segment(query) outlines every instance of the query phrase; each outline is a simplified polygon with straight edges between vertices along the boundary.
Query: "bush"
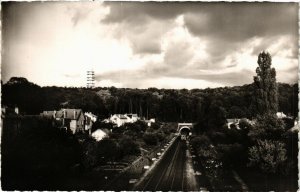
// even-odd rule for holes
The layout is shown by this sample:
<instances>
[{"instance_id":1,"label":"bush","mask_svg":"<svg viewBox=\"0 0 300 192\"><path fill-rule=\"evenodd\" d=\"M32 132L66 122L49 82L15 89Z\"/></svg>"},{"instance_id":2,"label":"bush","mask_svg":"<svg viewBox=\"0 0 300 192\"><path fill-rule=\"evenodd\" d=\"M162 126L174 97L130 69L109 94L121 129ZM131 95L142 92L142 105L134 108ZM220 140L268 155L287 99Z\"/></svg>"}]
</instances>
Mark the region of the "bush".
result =
<instances>
[{"instance_id":1,"label":"bush","mask_svg":"<svg viewBox=\"0 0 300 192\"><path fill-rule=\"evenodd\" d=\"M249 152L249 162L248 166L254 167L258 167L261 170L266 173L278 173L280 169L281 170L285 163L287 158L285 146L285 144L281 142L277 141L263 140L257 140L257 144L254 146L250 147Z\"/></svg>"},{"instance_id":2,"label":"bush","mask_svg":"<svg viewBox=\"0 0 300 192\"><path fill-rule=\"evenodd\" d=\"M120 151L122 155L122 156L131 155L138 155L140 152L139 145L129 137L123 137L120 141L119 143L120 147Z\"/></svg>"},{"instance_id":3,"label":"bush","mask_svg":"<svg viewBox=\"0 0 300 192\"><path fill-rule=\"evenodd\" d=\"M160 123L156 122L155 123L151 123L151 128L155 130L159 129L161 125Z\"/></svg>"},{"instance_id":4,"label":"bush","mask_svg":"<svg viewBox=\"0 0 300 192\"><path fill-rule=\"evenodd\" d=\"M274 115L266 114L268 115L259 116L261 117L257 118L257 122L252 128L249 132L248 136L254 141L258 139L276 140L280 140L282 139L282 135L284 132L284 124L282 120L277 118L275 115Z\"/></svg>"},{"instance_id":5,"label":"bush","mask_svg":"<svg viewBox=\"0 0 300 192\"><path fill-rule=\"evenodd\" d=\"M143 138L144 142L148 145L157 145L158 141L158 140L155 134L153 133L145 133L143 136Z\"/></svg>"},{"instance_id":6,"label":"bush","mask_svg":"<svg viewBox=\"0 0 300 192\"><path fill-rule=\"evenodd\" d=\"M115 140L105 138L99 142L98 141L97 152L98 158L102 161L106 162L109 161L114 161L120 159L120 148Z\"/></svg>"},{"instance_id":7,"label":"bush","mask_svg":"<svg viewBox=\"0 0 300 192\"><path fill-rule=\"evenodd\" d=\"M221 161L222 161L224 166L230 166L240 164L240 166L243 161L243 159L246 155L248 150L244 150L243 146L241 144L235 143L233 144L220 144L216 146Z\"/></svg>"},{"instance_id":8,"label":"bush","mask_svg":"<svg viewBox=\"0 0 300 192\"><path fill-rule=\"evenodd\" d=\"M96 131L98 129L105 129L103 128L108 129L113 129L113 123L108 123L102 122L98 120L98 121L95 122L92 126L92 132Z\"/></svg>"},{"instance_id":9,"label":"bush","mask_svg":"<svg viewBox=\"0 0 300 192\"><path fill-rule=\"evenodd\" d=\"M124 126L126 129L127 130L132 132L136 134L134 135L138 135L144 132L144 130L145 132L147 128L147 124L145 122L138 120L140 121L138 121L134 123L128 123L124 124Z\"/></svg>"},{"instance_id":10,"label":"bush","mask_svg":"<svg viewBox=\"0 0 300 192\"><path fill-rule=\"evenodd\" d=\"M84 167L88 169L93 167L97 164L98 160L97 149L97 142L93 139L87 139L83 144L82 158L82 162L84 166Z\"/></svg>"},{"instance_id":11,"label":"bush","mask_svg":"<svg viewBox=\"0 0 300 192\"><path fill-rule=\"evenodd\" d=\"M192 145L193 146L196 148L204 147L204 148L208 147L211 143L210 139L205 135L201 135L193 137L192 138L190 141L190 142Z\"/></svg>"},{"instance_id":12,"label":"bush","mask_svg":"<svg viewBox=\"0 0 300 192\"><path fill-rule=\"evenodd\" d=\"M165 134L164 133L160 131L161 132L157 132L156 135L158 141L161 142L165 139Z\"/></svg>"},{"instance_id":13,"label":"bush","mask_svg":"<svg viewBox=\"0 0 300 192\"><path fill-rule=\"evenodd\" d=\"M247 119L244 118L240 120L239 123L239 127L243 130L249 131L250 128L251 130L252 126L247 120Z\"/></svg>"}]
</instances>

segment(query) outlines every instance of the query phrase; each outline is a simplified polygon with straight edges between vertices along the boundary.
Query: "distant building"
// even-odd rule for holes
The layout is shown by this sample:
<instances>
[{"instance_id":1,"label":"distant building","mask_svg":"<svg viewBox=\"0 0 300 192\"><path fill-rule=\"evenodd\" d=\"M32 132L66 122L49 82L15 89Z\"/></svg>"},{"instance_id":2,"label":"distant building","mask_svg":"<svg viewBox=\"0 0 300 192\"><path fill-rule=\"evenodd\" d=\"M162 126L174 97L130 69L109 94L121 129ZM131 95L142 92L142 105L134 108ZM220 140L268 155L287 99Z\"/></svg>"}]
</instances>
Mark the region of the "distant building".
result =
<instances>
[{"instance_id":1,"label":"distant building","mask_svg":"<svg viewBox=\"0 0 300 192\"><path fill-rule=\"evenodd\" d=\"M154 123L155 123L155 118L153 118L149 120L145 120L145 122L146 122L148 127L151 127L151 124Z\"/></svg>"},{"instance_id":2,"label":"distant building","mask_svg":"<svg viewBox=\"0 0 300 192\"><path fill-rule=\"evenodd\" d=\"M91 134L91 130L93 125L97 120L97 116L89 112L88 113L84 113L85 119L85 126L84 130L87 131L89 131L89 134Z\"/></svg>"},{"instance_id":3,"label":"distant building","mask_svg":"<svg viewBox=\"0 0 300 192\"><path fill-rule=\"evenodd\" d=\"M91 136L97 141L103 140L103 139L108 137L109 131L110 130L104 129L98 129L92 133Z\"/></svg>"},{"instance_id":4,"label":"distant building","mask_svg":"<svg viewBox=\"0 0 300 192\"><path fill-rule=\"evenodd\" d=\"M235 119L237 118L233 119L226 119L227 127L229 129L231 129L231 126L235 126L237 129L241 129L239 127L239 123L240 119Z\"/></svg>"},{"instance_id":5,"label":"distant building","mask_svg":"<svg viewBox=\"0 0 300 192\"><path fill-rule=\"evenodd\" d=\"M63 128L69 131L74 134L78 132L83 132L85 127L85 117L83 111L80 109L62 109L58 111L45 111L40 114L42 116L48 118L53 118L54 121L55 119L55 125L61 128Z\"/></svg>"},{"instance_id":6,"label":"distant building","mask_svg":"<svg viewBox=\"0 0 300 192\"><path fill-rule=\"evenodd\" d=\"M63 125L70 129L70 131L74 134L81 131L82 133L84 130L84 122L85 120L84 115L81 109L62 109L63 117L62 116L63 124Z\"/></svg>"},{"instance_id":7,"label":"distant building","mask_svg":"<svg viewBox=\"0 0 300 192\"><path fill-rule=\"evenodd\" d=\"M277 118L282 119L282 118L286 118L288 116L286 115L282 112L277 112L276 114Z\"/></svg>"},{"instance_id":8,"label":"distant building","mask_svg":"<svg viewBox=\"0 0 300 192\"><path fill-rule=\"evenodd\" d=\"M114 124L118 127L119 127L125 124L126 123L133 123L139 120L140 118L136 115L138 114L113 114L115 115L111 115L111 117L107 119L106 118L103 122L109 123L109 122Z\"/></svg>"},{"instance_id":9,"label":"distant building","mask_svg":"<svg viewBox=\"0 0 300 192\"><path fill-rule=\"evenodd\" d=\"M133 123L139 120L139 118L137 114L126 114L124 115L128 117L128 123Z\"/></svg>"}]
</instances>

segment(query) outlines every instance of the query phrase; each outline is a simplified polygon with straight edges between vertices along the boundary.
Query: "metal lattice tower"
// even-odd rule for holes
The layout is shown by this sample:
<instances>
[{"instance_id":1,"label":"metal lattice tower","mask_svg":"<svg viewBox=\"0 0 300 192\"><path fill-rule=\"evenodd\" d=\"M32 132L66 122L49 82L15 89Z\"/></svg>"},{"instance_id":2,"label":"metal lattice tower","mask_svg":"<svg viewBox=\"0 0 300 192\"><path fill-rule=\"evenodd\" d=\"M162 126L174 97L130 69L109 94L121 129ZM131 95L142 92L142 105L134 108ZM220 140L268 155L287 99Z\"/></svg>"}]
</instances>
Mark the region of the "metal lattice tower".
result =
<instances>
[{"instance_id":1,"label":"metal lattice tower","mask_svg":"<svg viewBox=\"0 0 300 192\"><path fill-rule=\"evenodd\" d=\"M87 73L87 88L94 88L95 86L95 76L93 75L95 75L93 70L88 70Z\"/></svg>"}]
</instances>

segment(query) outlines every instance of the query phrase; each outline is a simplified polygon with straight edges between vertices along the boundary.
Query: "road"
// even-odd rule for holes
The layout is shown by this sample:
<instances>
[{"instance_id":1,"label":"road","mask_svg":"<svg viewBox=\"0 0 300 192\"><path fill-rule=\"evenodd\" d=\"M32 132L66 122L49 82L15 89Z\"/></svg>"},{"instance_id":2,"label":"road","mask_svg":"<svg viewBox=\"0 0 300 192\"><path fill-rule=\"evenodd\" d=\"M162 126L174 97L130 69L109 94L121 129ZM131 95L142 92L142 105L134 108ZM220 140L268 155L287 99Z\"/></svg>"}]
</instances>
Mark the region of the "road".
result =
<instances>
[{"instance_id":1,"label":"road","mask_svg":"<svg viewBox=\"0 0 300 192\"><path fill-rule=\"evenodd\" d=\"M175 191L179 191L198 190L196 189L191 188L191 185L188 185L188 181L186 169L187 163L186 149L187 151L186 141L181 141L178 137L166 152L160 161L138 186L136 186L135 190L144 191L150 190L153 191L163 191L170 190Z\"/></svg>"}]
</instances>

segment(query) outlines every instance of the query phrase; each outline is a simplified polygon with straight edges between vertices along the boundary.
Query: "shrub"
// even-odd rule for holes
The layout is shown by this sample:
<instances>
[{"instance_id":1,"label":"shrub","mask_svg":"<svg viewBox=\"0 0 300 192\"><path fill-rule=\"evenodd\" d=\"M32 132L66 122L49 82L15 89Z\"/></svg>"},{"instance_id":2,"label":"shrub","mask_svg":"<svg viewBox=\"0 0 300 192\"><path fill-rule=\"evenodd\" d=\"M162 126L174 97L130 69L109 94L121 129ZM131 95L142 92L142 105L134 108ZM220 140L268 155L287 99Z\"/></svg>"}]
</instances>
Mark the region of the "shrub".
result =
<instances>
[{"instance_id":1,"label":"shrub","mask_svg":"<svg viewBox=\"0 0 300 192\"><path fill-rule=\"evenodd\" d=\"M240 164L244 161L240 161L247 155L243 155L247 153L247 150L244 150L243 146L241 144L235 143L233 144L221 144L217 145L217 150L221 160L222 161L224 166L230 166L234 164Z\"/></svg>"},{"instance_id":2,"label":"shrub","mask_svg":"<svg viewBox=\"0 0 300 192\"><path fill-rule=\"evenodd\" d=\"M136 155L140 153L139 145L129 137L123 137L120 141L119 143L120 147L120 151L122 154L122 156L131 155Z\"/></svg>"},{"instance_id":3,"label":"shrub","mask_svg":"<svg viewBox=\"0 0 300 192\"><path fill-rule=\"evenodd\" d=\"M200 136L196 136L192 138L190 142L191 142L192 146L194 146L196 148L204 147L208 147L211 143L210 139L205 135L198 135Z\"/></svg>"},{"instance_id":4,"label":"shrub","mask_svg":"<svg viewBox=\"0 0 300 192\"><path fill-rule=\"evenodd\" d=\"M285 144L281 142L277 141L265 140L257 140L257 144L249 148L249 162L248 166L257 167L261 170L266 173L278 173L278 172L285 163L287 158L286 154L287 152L285 148Z\"/></svg>"},{"instance_id":5,"label":"shrub","mask_svg":"<svg viewBox=\"0 0 300 192\"><path fill-rule=\"evenodd\" d=\"M148 145L157 145L158 141L158 140L155 134L153 133L145 133L143 136L143 138L144 142Z\"/></svg>"},{"instance_id":6,"label":"shrub","mask_svg":"<svg viewBox=\"0 0 300 192\"><path fill-rule=\"evenodd\" d=\"M257 122L249 132L248 136L254 140L260 139L275 140L280 140L282 139L282 135L284 132L284 124L282 120L273 115L267 114L268 115L264 115L257 118Z\"/></svg>"},{"instance_id":7,"label":"shrub","mask_svg":"<svg viewBox=\"0 0 300 192\"><path fill-rule=\"evenodd\" d=\"M157 122L153 123L151 123L151 128L156 130L160 128L161 124Z\"/></svg>"}]
</instances>

